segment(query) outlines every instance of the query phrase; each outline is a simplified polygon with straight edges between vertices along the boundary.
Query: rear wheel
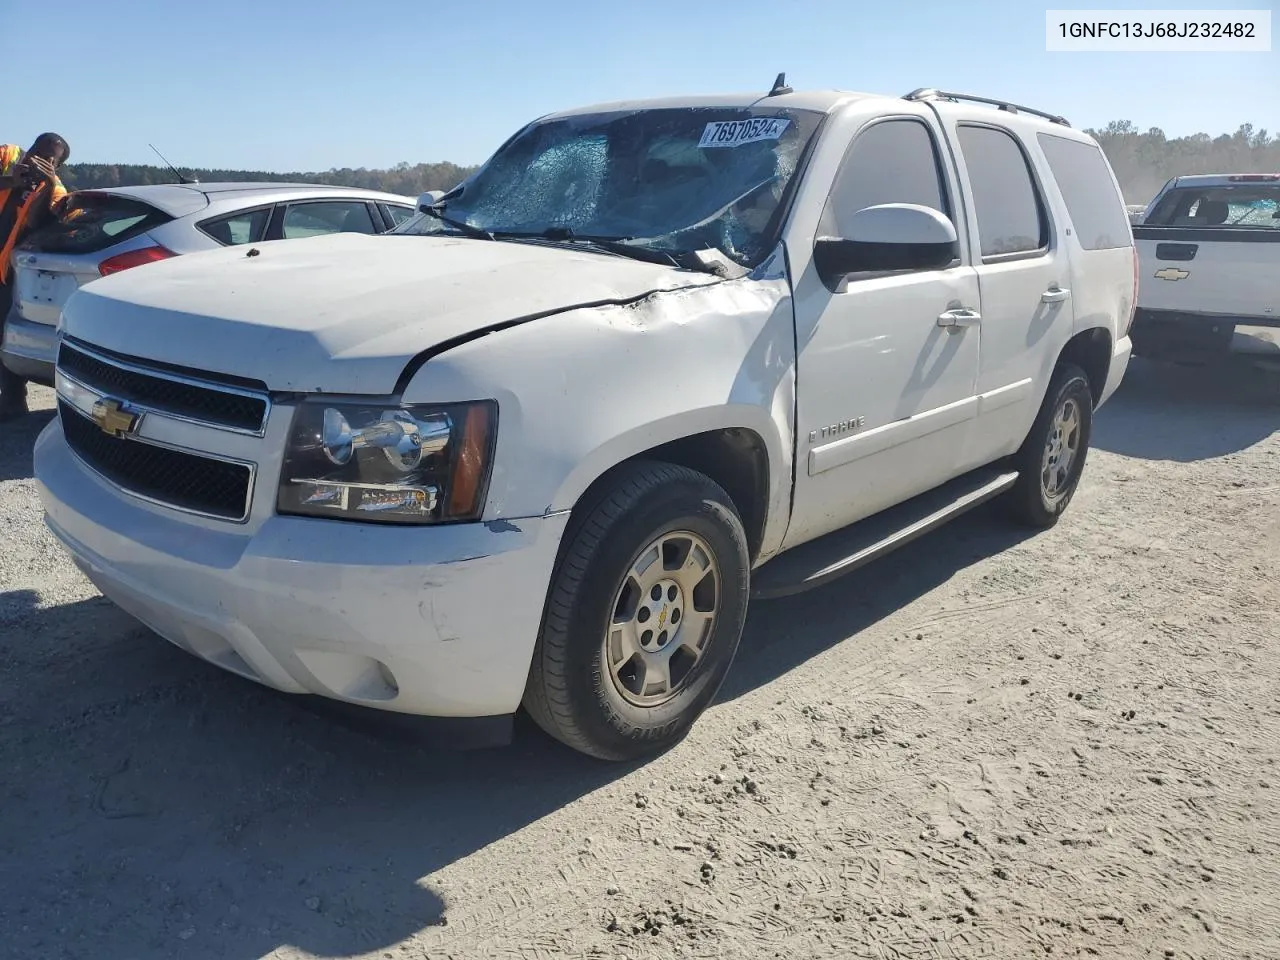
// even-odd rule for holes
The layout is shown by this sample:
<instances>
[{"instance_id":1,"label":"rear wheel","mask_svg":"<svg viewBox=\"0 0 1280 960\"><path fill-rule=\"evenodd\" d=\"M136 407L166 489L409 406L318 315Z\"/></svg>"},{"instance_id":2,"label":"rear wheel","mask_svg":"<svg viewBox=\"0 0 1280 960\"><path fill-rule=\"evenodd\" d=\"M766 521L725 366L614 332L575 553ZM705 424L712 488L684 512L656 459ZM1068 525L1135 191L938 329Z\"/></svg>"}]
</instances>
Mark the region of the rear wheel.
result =
<instances>
[{"instance_id":1,"label":"rear wheel","mask_svg":"<svg viewBox=\"0 0 1280 960\"><path fill-rule=\"evenodd\" d=\"M680 741L713 700L735 656L745 619L749 588L749 556L742 524L729 496L708 477L686 468L655 462L637 462L624 467L573 523L551 587L544 624L536 646L524 698L525 709L546 732L579 751L606 760L629 760L660 752Z\"/></svg>"},{"instance_id":2,"label":"rear wheel","mask_svg":"<svg viewBox=\"0 0 1280 960\"><path fill-rule=\"evenodd\" d=\"M1014 519L1024 524L1038 528L1048 528L1055 524L1074 496L1085 465L1091 434L1093 399L1087 375L1077 365L1064 363L1055 372L1040 411L1023 445L1013 459L1020 476L1007 497Z\"/></svg>"}]
</instances>

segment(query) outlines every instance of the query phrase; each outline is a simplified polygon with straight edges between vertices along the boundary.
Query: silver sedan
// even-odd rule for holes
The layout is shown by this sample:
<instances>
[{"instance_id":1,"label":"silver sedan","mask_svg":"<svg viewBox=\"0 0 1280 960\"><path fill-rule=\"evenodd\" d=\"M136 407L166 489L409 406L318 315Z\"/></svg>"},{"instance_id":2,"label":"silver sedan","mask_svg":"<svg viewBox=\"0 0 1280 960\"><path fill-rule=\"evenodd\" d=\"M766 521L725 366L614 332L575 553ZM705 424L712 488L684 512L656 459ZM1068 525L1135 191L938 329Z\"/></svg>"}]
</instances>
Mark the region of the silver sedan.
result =
<instances>
[{"instance_id":1,"label":"silver sedan","mask_svg":"<svg viewBox=\"0 0 1280 960\"><path fill-rule=\"evenodd\" d=\"M312 184L252 183L191 183L96 189L73 193L61 218L29 237L12 255L13 303L5 322L0 359L13 373L36 382L51 384L57 349L57 324L62 306L75 290L96 278L168 257L230 245L306 237L338 232L381 234L416 215L416 199L382 192Z\"/></svg>"}]
</instances>

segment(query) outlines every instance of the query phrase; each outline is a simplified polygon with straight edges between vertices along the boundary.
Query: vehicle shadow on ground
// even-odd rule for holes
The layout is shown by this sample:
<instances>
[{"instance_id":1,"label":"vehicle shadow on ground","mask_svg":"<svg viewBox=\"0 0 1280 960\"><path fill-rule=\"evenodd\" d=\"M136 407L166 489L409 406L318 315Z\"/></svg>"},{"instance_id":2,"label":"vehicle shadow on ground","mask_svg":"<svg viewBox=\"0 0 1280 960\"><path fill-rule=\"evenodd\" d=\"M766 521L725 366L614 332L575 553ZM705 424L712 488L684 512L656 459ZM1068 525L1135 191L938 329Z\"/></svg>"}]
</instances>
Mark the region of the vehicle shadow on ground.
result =
<instances>
[{"instance_id":1,"label":"vehicle shadow on ground","mask_svg":"<svg viewBox=\"0 0 1280 960\"><path fill-rule=\"evenodd\" d=\"M53 417L54 410L38 410L14 422L0 423L0 481L28 479L33 475L33 448L36 438Z\"/></svg>"},{"instance_id":2,"label":"vehicle shadow on ground","mask_svg":"<svg viewBox=\"0 0 1280 960\"><path fill-rule=\"evenodd\" d=\"M1280 369L1262 369L1241 357L1204 367L1179 366L1134 359L1115 395L1099 412L1093 428L1092 447L1142 459L1193 462L1240 452L1280 430Z\"/></svg>"},{"instance_id":3,"label":"vehicle shadow on ground","mask_svg":"<svg viewBox=\"0 0 1280 960\"><path fill-rule=\"evenodd\" d=\"M823 587L789 598L753 602L737 660L719 695L720 702L736 699L784 674L840 642L864 630L951 579L963 569L1015 546L1033 534L1004 520L999 503L992 503L969 513L853 573Z\"/></svg>"},{"instance_id":4,"label":"vehicle shadow on ground","mask_svg":"<svg viewBox=\"0 0 1280 960\"><path fill-rule=\"evenodd\" d=\"M451 753L349 726L200 662L173 648L100 598L42 610L30 590L0 594L0 799L0 929L7 930L0 956L260 958L285 944L335 958L384 949L433 925L448 924L450 901L433 882L432 874L625 775L636 766L598 763L553 743L521 718L510 748ZM805 595L755 605L721 704L750 692L912 601L970 564L1012 545L1026 535L985 517L987 507L846 579ZM502 922L538 905L533 889L525 902L511 904ZM450 897L466 898L454 881Z\"/></svg>"}]
</instances>

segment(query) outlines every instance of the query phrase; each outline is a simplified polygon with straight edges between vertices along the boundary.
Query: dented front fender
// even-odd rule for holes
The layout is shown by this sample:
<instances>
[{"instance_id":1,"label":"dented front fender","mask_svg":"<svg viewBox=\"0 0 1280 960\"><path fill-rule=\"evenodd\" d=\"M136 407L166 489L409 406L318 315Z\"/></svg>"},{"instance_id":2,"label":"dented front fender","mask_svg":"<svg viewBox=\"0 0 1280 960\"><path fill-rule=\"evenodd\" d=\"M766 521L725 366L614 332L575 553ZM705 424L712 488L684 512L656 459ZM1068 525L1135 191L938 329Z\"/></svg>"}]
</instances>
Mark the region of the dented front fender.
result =
<instances>
[{"instance_id":1,"label":"dented front fender","mask_svg":"<svg viewBox=\"0 0 1280 960\"><path fill-rule=\"evenodd\" d=\"M769 506L762 551L769 553L784 532L790 495L795 387L794 323L790 290L783 270L698 287L658 292L631 303L580 308L520 324L460 345L430 359L416 374L403 392L406 403L427 403L492 398L499 402L499 425L494 467L484 520L542 515L571 509L590 483L617 464L669 441L727 427L750 430L760 437L769 459Z\"/></svg>"}]
</instances>

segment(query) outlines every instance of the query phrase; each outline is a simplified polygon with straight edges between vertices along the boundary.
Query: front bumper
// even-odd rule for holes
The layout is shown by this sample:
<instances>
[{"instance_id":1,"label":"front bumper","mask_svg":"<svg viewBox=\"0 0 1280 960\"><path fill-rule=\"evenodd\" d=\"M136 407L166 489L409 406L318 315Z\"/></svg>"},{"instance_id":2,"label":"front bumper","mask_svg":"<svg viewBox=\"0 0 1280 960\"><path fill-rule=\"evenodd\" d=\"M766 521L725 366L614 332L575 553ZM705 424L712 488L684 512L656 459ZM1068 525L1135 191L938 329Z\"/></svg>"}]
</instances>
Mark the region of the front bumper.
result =
<instances>
[{"instance_id":1,"label":"front bumper","mask_svg":"<svg viewBox=\"0 0 1280 960\"><path fill-rule=\"evenodd\" d=\"M51 325L35 322L22 317L15 309L11 309L5 320L3 338L0 344L0 361L13 372L26 379L49 385L53 383L58 343L57 328Z\"/></svg>"},{"instance_id":2,"label":"front bumper","mask_svg":"<svg viewBox=\"0 0 1280 960\"><path fill-rule=\"evenodd\" d=\"M406 528L273 515L253 529L208 524L130 497L84 469L67 446L56 418L38 437L34 454L35 473L48 525L100 592L176 646L224 668L284 692L306 693L401 713L440 717L488 717L512 714L519 706L559 543L569 515L427 528Z\"/></svg>"}]
</instances>

